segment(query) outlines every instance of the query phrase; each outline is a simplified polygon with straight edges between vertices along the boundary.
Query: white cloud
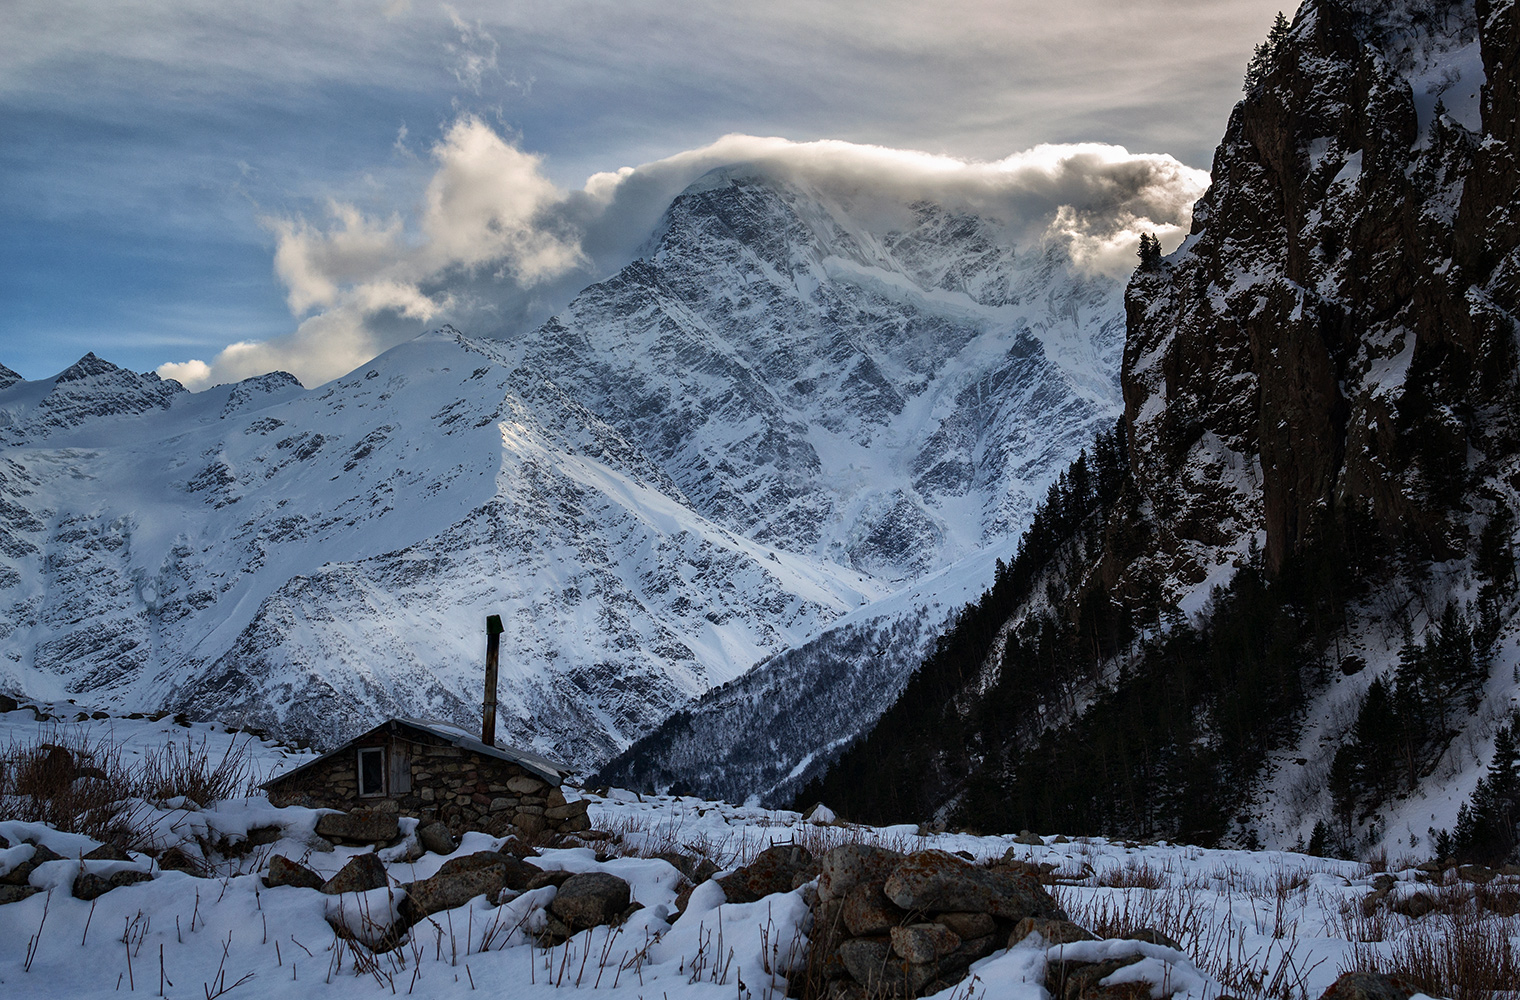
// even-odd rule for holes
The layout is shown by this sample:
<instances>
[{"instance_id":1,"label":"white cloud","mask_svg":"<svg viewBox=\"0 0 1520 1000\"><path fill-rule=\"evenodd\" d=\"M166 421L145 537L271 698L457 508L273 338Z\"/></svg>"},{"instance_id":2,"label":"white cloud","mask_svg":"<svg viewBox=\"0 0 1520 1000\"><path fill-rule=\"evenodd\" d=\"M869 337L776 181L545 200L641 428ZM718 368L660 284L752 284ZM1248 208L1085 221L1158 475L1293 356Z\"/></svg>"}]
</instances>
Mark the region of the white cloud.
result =
<instances>
[{"instance_id":1,"label":"white cloud","mask_svg":"<svg viewBox=\"0 0 1520 1000\"><path fill-rule=\"evenodd\" d=\"M451 124L431 151L436 168L411 215L369 216L352 204L332 202L320 223L301 217L267 220L278 241L273 263L294 316L305 317L291 334L260 343L234 343L208 363L199 360L165 365L159 371L196 389L282 367L309 385L336 377L444 319L481 334L539 320L579 289L630 260L673 197L716 166L742 165L846 201L857 215L879 214L889 226L915 201L925 200L998 218L1021 240L1063 239L1076 260L1117 275L1129 270L1140 232L1154 232L1174 244L1188 223L1191 204L1202 192L1207 176L1165 155L1135 154L1110 144L1045 145L992 162L830 140L800 143L778 138L735 135L633 168L593 174L579 191L560 190L544 175L542 158L520 150L475 116L464 115Z\"/></svg>"},{"instance_id":2,"label":"white cloud","mask_svg":"<svg viewBox=\"0 0 1520 1000\"><path fill-rule=\"evenodd\" d=\"M565 197L540 171L541 159L512 147L479 119L467 117L455 121L433 153L440 166L427 188L421 226L425 238L426 258L435 269L457 264L469 267L492 264L527 286L583 264L577 233L557 230L547 213Z\"/></svg>"}]
</instances>

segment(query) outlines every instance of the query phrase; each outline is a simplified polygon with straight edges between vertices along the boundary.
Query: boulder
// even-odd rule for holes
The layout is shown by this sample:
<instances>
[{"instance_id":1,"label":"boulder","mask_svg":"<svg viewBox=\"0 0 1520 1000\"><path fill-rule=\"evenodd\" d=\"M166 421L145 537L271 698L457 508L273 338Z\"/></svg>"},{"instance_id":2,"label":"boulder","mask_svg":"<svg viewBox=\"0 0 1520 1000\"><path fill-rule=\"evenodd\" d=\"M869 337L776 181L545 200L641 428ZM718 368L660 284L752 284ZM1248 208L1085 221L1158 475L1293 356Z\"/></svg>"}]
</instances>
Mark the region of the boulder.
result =
<instances>
[{"instance_id":1,"label":"boulder","mask_svg":"<svg viewBox=\"0 0 1520 1000\"><path fill-rule=\"evenodd\" d=\"M1348 972L1339 977L1321 996L1320 1000L1406 1000L1421 991L1401 977L1365 972Z\"/></svg>"},{"instance_id":2,"label":"boulder","mask_svg":"<svg viewBox=\"0 0 1520 1000\"><path fill-rule=\"evenodd\" d=\"M78 875L74 880L72 888L72 894L75 898L87 901L93 900L114 888L107 878L95 873L85 872Z\"/></svg>"},{"instance_id":3,"label":"boulder","mask_svg":"<svg viewBox=\"0 0 1520 1000\"><path fill-rule=\"evenodd\" d=\"M148 872L133 870L122 870L112 874L108 880L113 889L144 882L152 881L153 876Z\"/></svg>"},{"instance_id":4,"label":"boulder","mask_svg":"<svg viewBox=\"0 0 1520 1000\"><path fill-rule=\"evenodd\" d=\"M843 900L841 915L842 922L851 936L866 936L886 933L892 928L902 923L908 916L907 912L893 904L884 894L881 883L870 882L856 885Z\"/></svg>"},{"instance_id":5,"label":"boulder","mask_svg":"<svg viewBox=\"0 0 1520 1000\"><path fill-rule=\"evenodd\" d=\"M386 810L370 809L346 813L331 813L322 815L316 823L316 834L331 839L361 843L387 843L399 836L398 813Z\"/></svg>"},{"instance_id":6,"label":"boulder","mask_svg":"<svg viewBox=\"0 0 1520 1000\"><path fill-rule=\"evenodd\" d=\"M374 853L356 855L336 874L319 887L322 893L332 895L348 892L362 892L385 887L389 883L383 863Z\"/></svg>"},{"instance_id":7,"label":"boulder","mask_svg":"<svg viewBox=\"0 0 1520 1000\"><path fill-rule=\"evenodd\" d=\"M996 926L994 919L986 913L972 912L947 912L936 915L936 922L944 925L966 940L980 938L994 933Z\"/></svg>"},{"instance_id":8,"label":"boulder","mask_svg":"<svg viewBox=\"0 0 1520 1000\"><path fill-rule=\"evenodd\" d=\"M922 964L933 962L956 951L963 941L957 934L941 924L933 923L920 923L903 926L895 926L890 929L890 939L893 951L897 956L911 963Z\"/></svg>"},{"instance_id":9,"label":"boulder","mask_svg":"<svg viewBox=\"0 0 1520 1000\"><path fill-rule=\"evenodd\" d=\"M438 820L419 826L417 833L417 839L424 850L441 855L452 854L457 848L457 843L446 825Z\"/></svg>"},{"instance_id":10,"label":"boulder","mask_svg":"<svg viewBox=\"0 0 1520 1000\"><path fill-rule=\"evenodd\" d=\"M41 891L39 888L27 885L0 885L0 905L21 901Z\"/></svg>"},{"instance_id":11,"label":"boulder","mask_svg":"<svg viewBox=\"0 0 1520 1000\"><path fill-rule=\"evenodd\" d=\"M1018 922L1011 933L1007 945L1010 949L1032 934L1037 934L1047 944L1054 945L1097 939L1094 935L1075 923L1065 920L1030 917Z\"/></svg>"},{"instance_id":12,"label":"boulder","mask_svg":"<svg viewBox=\"0 0 1520 1000\"><path fill-rule=\"evenodd\" d=\"M1124 935L1125 940L1134 940L1172 949L1179 952L1184 950L1180 943L1159 931L1152 928L1141 928Z\"/></svg>"},{"instance_id":13,"label":"boulder","mask_svg":"<svg viewBox=\"0 0 1520 1000\"><path fill-rule=\"evenodd\" d=\"M550 871L543 871L531 878L525 887L526 891L549 886L559 887L571 878L574 873L562 870L552 870Z\"/></svg>"},{"instance_id":14,"label":"boulder","mask_svg":"<svg viewBox=\"0 0 1520 1000\"><path fill-rule=\"evenodd\" d=\"M581 872L573 875L559 886L558 892L549 907L550 911L572 930L576 931L614 922L628 907L632 896L629 884L621 878L602 872Z\"/></svg>"},{"instance_id":15,"label":"boulder","mask_svg":"<svg viewBox=\"0 0 1520 1000\"><path fill-rule=\"evenodd\" d=\"M182 848L175 846L163 851L156 860L161 871L177 871L197 877L204 877L206 873L204 863L185 852Z\"/></svg>"},{"instance_id":16,"label":"boulder","mask_svg":"<svg viewBox=\"0 0 1520 1000\"><path fill-rule=\"evenodd\" d=\"M994 917L1016 921L1029 917L1064 917L1054 900L1033 877L981 868L941 851L925 851L910 856L897 867L885 883L885 895L903 909L925 913L974 911L988 913Z\"/></svg>"},{"instance_id":17,"label":"boulder","mask_svg":"<svg viewBox=\"0 0 1520 1000\"><path fill-rule=\"evenodd\" d=\"M735 903L751 902L777 892L788 892L813 878L818 872L818 865L808 851L799 845L783 844L770 847L763 851L749 865L718 879L728 901Z\"/></svg>"},{"instance_id":18,"label":"boulder","mask_svg":"<svg viewBox=\"0 0 1520 1000\"><path fill-rule=\"evenodd\" d=\"M498 864L452 873L440 873L429 878L405 885L406 897L400 905L401 915L410 923L415 923L429 915L463 905L472 899L483 894L494 899L506 886L506 867Z\"/></svg>"},{"instance_id":19,"label":"boulder","mask_svg":"<svg viewBox=\"0 0 1520 1000\"><path fill-rule=\"evenodd\" d=\"M1053 1000L1123 1000L1124 991L1115 992L1113 987L1104 988L1099 986L1100 981L1122 968L1141 961L1142 956L1134 955L1095 963L1091 962L1051 960L1047 964L1045 985ZM1149 983L1137 982L1122 985L1135 994L1133 1000L1148 1000L1151 991Z\"/></svg>"},{"instance_id":20,"label":"boulder","mask_svg":"<svg viewBox=\"0 0 1520 1000\"><path fill-rule=\"evenodd\" d=\"M883 882L904 859L903 854L884 848L862 844L844 844L823 854L819 867L819 899L824 902L845 897L858 884L869 881Z\"/></svg>"},{"instance_id":21,"label":"boulder","mask_svg":"<svg viewBox=\"0 0 1520 1000\"><path fill-rule=\"evenodd\" d=\"M111 844L102 844L82 856L82 860L89 861L129 861L133 860L123 849Z\"/></svg>"},{"instance_id":22,"label":"boulder","mask_svg":"<svg viewBox=\"0 0 1520 1000\"><path fill-rule=\"evenodd\" d=\"M262 878L266 887L285 886L320 889L324 881L320 875L306 867L281 855L275 854L270 859L267 874Z\"/></svg>"},{"instance_id":23,"label":"boulder","mask_svg":"<svg viewBox=\"0 0 1520 1000\"><path fill-rule=\"evenodd\" d=\"M487 868L501 868L505 887L518 891L526 890L534 880L543 873L540 868L513 855L494 851L481 851L473 854L448 860L441 867L438 874L451 875Z\"/></svg>"}]
</instances>

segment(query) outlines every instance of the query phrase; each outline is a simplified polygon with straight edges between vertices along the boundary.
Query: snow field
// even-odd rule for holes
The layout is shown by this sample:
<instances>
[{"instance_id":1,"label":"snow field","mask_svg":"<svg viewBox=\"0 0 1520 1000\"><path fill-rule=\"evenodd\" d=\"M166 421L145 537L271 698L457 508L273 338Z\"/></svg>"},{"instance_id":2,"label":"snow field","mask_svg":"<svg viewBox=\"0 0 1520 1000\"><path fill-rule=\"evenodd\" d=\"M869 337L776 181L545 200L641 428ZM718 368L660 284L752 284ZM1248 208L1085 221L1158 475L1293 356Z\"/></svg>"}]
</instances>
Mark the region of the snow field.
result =
<instances>
[{"instance_id":1,"label":"snow field","mask_svg":"<svg viewBox=\"0 0 1520 1000\"><path fill-rule=\"evenodd\" d=\"M1109 939L1148 927L1183 946L1114 939L1049 947L1036 936L974 964L970 978L937 996L942 1000L1047 1000L1043 982L1047 960L1143 956L1109 982L1141 978L1180 1000L1318 997L1347 966L1387 958L1413 942L1480 920L1471 886L1422 884L1417 870L1398 872L1382 906L1363 911L1378 875L1366 864L1274 852L1208 850L1181 845L926 831L913 826L870 827L808 823L799 814L689 798L608 790L586 796L593 825L610 839L544 851L532 863L549 870L605 871L627 881L642 908L620 927L597 927L548 950L533 943L555 888L532 889L496 905L483 896L422 921L393 951L371 952L395 916L403 884L434 875L448 858L415 851L416 820L402 820L403 841L379 852L393 884L386 889L332 896L294 887L264 887L259 875L278 852L329 876L367 848L329 847L312 833L321 810L274 807L259 793L201 806L187 800L138 803L147 847L178 846L207 867L209 879L163 869L144 852L116 862L76 860L97 842L40 824L0 818L0 873L32 856L26 841L44 844L67 859L38 865L29 880L46 891L0 908L0 993L43 1000L139 992L154 996L363 997L392 994L448 998L474 992L516 998L587 989L616 1000L780 1000L789 974L804 971L811 920L809 885L747 904L726 904L715 881L697 886L679 919L673 913L682 878L672 865L651 855L670 850L700 854L731 870L774 843L799 843L817 855L844 842L873 842L902 851L939 849L986 861L1012 855L1050 870L1053 893L1075 921ZM114 739L127 755L194 740L216 754L241 745L259 778L302 763L309 755L206 724L110 719L59 725L25 710L0 715L0 742ZM84 871L107 876L124 868L154 873L153 881L117 888L88 903L71 897L72 882ZM1419 919L1398 914L1394 905L1419 893L1436 896L1446 910ZM1520 946L1520 919L1487 916L1482 926ZM469 832L451 858L500 847L504 840ZM277 840L251 847L249 831L277 827ZM1513 878L1499 878L1489 890L1520 895Z\"/></svg>"}]
</instances>

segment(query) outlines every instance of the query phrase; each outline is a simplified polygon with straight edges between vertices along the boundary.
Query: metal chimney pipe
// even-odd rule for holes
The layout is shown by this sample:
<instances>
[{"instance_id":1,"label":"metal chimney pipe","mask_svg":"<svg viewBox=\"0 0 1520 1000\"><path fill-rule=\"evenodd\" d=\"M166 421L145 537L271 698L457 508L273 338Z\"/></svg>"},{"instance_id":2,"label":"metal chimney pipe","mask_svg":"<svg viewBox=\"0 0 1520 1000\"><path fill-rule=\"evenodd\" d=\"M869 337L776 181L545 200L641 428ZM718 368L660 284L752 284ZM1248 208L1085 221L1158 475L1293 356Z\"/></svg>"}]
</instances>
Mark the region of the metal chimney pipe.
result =
<instances>
[{"instance_id":1,"label":"metal chimney pipe","mask_svg":"<svg viewBox=\"0 0 1520 1000\"><path fill-rule=\"evenodd\" d=\"M489 615L486 620L487 645L486 662L485 691L481 742L488 746L494 746L495 737L497 702L499 636L504 631L500 615Z\"/></svg>"}]
</instances>

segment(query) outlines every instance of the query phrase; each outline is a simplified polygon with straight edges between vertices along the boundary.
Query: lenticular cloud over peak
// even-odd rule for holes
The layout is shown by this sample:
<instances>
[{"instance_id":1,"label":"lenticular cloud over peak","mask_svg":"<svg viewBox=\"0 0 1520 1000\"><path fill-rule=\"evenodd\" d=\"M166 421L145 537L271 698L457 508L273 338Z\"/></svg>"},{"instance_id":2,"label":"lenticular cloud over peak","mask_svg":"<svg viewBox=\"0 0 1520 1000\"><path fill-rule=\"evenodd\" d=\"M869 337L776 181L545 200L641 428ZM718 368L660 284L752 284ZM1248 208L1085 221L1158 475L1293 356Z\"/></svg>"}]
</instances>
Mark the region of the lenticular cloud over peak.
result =
<instances>
[{"instance_id":1,"label":"lenticular cloud over peak","mask_svg":"<svg viewBox=\"0 0 1520 1000\"><path fill-rule=\"evenodd\" d=\"M1054 240L1063 243L1074 260L1094 270L1122 276L1132 264L1139 233L1154 232L1169 246L1179 241L1208 177L1165 154L1134 154L1119 146L1097 144L1043 145L990 162L834 140L802 142L737 134L639 166L591 175L579 190L560 189L545 175L542 158L519 148L478 117L464 114L451 123L431 150L435 171L409 207L378 214L335 200L318 219L299 215L266 218L277 240L273 265L298 326L282 338L233 344L212 359L167 363L157 370L195 389L284 368L310 386L336 377L416 334L421 326L447 321L473 332L506 335L543 320L584 286L605 277L633 259L673 197L719 167L758 174L849 205L854 216L875 218L887 231L917 203L929 202L995 220L1020 242Z\"/></svg>"}]
</instances>

